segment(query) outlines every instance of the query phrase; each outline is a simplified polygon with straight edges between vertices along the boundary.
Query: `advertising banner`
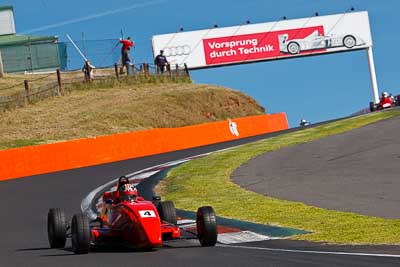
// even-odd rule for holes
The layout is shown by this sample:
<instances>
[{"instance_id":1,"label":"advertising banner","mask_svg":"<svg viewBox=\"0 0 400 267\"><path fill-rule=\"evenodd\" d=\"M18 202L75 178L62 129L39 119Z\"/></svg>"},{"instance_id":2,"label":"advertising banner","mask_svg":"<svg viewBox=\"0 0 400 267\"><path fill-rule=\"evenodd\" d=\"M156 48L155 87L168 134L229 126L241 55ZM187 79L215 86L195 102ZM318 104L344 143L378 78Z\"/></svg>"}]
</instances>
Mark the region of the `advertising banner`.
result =
<instances>
[{"instance_id":1,"label":"advertising banner","mask_svg":"<svg viewBox=\"0 0 400 267\"><path fill-rule=\"evenodd\" d=\"M217 66L278 59L317 54L348 51L358 49L362 49L372 46L372 40L367 12L355 12L334 15L313 17L293 20L284 20L266 23L240 25L232 27L218 28L197 31L183 32L153 36L152 41L154 55L158 54L162 49L171 65L180 65L187 64L189 69L213 67Z\"/></svg>"}]
</instances>

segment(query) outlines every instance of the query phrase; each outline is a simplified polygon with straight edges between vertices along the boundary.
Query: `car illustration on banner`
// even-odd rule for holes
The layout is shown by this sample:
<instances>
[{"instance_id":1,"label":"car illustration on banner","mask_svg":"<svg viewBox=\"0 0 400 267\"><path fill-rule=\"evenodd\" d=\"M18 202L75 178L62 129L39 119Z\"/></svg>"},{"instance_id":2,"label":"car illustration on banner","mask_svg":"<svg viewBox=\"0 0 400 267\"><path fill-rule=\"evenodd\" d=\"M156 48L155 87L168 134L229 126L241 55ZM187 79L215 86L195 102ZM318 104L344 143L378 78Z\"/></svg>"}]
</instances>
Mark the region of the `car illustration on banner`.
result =
<instances>
[{"instance_id":1,"label":"car illustration on banner","mask_svg":"<svg viewBox=\"0 0 400 267\"><path fill-rule=\"evenodd\" d=\"M356 46L361 46L366 44L366 42L360 38L351 34L341 35L324 36L317 30L312 33L306 37L301 39L294 39L288 40L288 34L281 34L278 36L280 48L281 53L288 53L292 55L298 54L304 51L322 49L326 49L338 47L345 47L350 49Z\"/></svg>"}]
</instances>

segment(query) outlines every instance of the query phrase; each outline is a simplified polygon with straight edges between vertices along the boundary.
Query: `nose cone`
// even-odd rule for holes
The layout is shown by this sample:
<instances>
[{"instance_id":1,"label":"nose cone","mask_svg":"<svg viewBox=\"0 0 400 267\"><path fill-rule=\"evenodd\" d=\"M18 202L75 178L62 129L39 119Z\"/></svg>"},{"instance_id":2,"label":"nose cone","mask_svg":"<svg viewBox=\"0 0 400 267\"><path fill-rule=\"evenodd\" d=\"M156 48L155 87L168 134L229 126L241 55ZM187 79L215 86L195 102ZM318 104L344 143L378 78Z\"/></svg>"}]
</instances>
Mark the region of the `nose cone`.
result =
<instances>
[{"instance_id":1,"label":"nose cone","mask_svg":"<svg viewBox=\"0 0 400 267\"><path fill-rule=\"evenodd\" d=\"M148 243L149 241L150 246L154 247L163 245L162 244L162 240L161 227L160 220L156 218L146 218L142 223L144 231L147 237Z\"/></svg>"},{"instance_id":2,"label":"nose cone","mask_svg":"<svg viewBox=\"0 0 400 267\"><path fill-rule=\"evenodd\" d=\"M137 219L138 225L140 225L142 241L139 245L141 247L156 247L162 245L162 241L161 222L157 211L152 203L147 201L145 202L133 204L131 208L135 214Z\"/></svg>"}]
</instances>

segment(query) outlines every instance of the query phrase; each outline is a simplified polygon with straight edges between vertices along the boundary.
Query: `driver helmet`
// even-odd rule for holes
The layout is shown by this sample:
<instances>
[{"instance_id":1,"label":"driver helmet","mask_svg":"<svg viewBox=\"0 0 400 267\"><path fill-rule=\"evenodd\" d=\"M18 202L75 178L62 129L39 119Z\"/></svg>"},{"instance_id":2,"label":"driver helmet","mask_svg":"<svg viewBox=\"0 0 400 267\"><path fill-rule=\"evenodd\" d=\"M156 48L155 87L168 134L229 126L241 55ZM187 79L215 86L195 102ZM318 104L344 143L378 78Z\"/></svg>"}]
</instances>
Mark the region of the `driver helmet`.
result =
<instances>
[{"instance_id":1,"label":"driver helmet","mask_svg":"<svg viewBox=\"0 0 400 267\"><path fill-rule=\"evenodd\" d=\"M119 180L117 189L119 193L120 202L121 201L135 201L138 195L137 189L134 185L130 184L128 178L124 176L121 176Z\"/></svg>"},{"instance_id":2,"label":"driver helmet","mask_svg":"<svg viewBox=\"0 0 400 267\"><path fill-rule=\"evenodd\" d=\"M385 91L383 92L382 93L382 97L387 97L390 95Z\"/></svg>"},{"instance_id":3,"label":"driver helmet","mask_svg":"<svg viewBox=\"0 0 400 267\"><path fill-rule=\"evenodd\" d=\"M307 121L305 119L301 119L300 124L300 126L304 126L307 125Z\"/></svg>"},{"instance_id":4,"label":"driver helmet","mask_svg":"<svg viewBox=\"0 0 400 267\"><path fill-rule=\"evenodd\" d=\"M121 176L118 180L117 186L117 190L120 191L120 188L126 184L129 184L129 179L125 176Z\"/></svg>"}]
</instances>

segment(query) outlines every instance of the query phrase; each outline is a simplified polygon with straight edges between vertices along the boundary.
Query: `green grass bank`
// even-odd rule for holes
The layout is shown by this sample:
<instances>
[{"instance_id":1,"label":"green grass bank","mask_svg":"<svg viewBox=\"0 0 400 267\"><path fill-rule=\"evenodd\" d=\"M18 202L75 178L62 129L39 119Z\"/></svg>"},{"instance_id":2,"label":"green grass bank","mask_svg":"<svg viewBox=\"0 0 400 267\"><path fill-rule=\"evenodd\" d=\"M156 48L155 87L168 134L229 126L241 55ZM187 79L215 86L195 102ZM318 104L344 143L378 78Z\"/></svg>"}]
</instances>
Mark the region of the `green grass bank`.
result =
<instances>
[{"instance_id":1,"label":"green grass bank","mask_svg":"<svg viewBox=\"0 0 400 267\"><path fill-rule=\"evenodd\" d=\"M258 223L274 225L300 229L313 232L309 234L295 236L291 239L344 244L400 244L400 220L387 219L365 216L353 213L330 210L309 206L302 203L277 199L262 195L246 190L231 182L230 176L237 167L260 154L338 134L382 120L400 115L400 111L393 110L379 113L373 113L365 116L338 121L317 127L282 135L231 149L226 151L215 153L207 157L189 162L171 170L167 176L156 188L156 192L164 198L175 202L176 207L180 209L194 211L200 206L207 205L213 206L219 216Z\"/></svg>"}]
</instances>

